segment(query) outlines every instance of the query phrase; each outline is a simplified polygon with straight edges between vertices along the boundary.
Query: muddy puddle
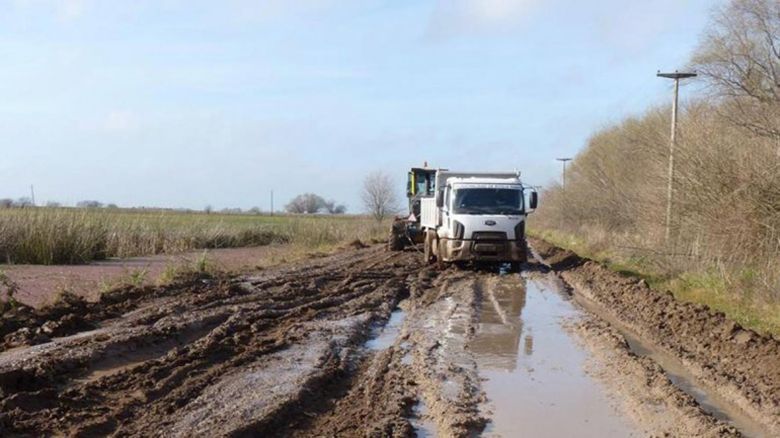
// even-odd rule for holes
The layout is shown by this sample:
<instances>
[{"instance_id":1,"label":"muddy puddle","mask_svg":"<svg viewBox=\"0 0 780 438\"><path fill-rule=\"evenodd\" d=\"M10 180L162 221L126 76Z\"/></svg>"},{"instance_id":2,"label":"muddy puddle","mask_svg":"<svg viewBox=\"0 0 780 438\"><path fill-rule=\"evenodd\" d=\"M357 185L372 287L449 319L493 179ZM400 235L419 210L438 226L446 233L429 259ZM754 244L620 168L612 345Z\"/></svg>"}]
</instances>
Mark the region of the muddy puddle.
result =
<instances>
[{"instance_id":1,"label":"muddy puddle","mask_svg":"<svg viewBox=\"0 0 780 438\"><path fill-rule=\"evenodd\" d=\"M673 385L694 398L703 411L721 421L736 428L744 437L759 437L770 436L765 427L753 419L732 403L719 396L711 389L700 383L696 378L678 359L660 350L650 343L643 340L621 322L599 310L597 306L582 296L578 296L576 301L578 305L597 315L615 328L626 341L630 349L635 355L650 358L661 367L669 380Z\"/></svg>"},{"instance_id":2,"label":"muddy puddle","mask_svg":"<svg viewBox=\"0 0 780 438\"><path fill-rule=\"evenodd\" d=\"M478 331L469 346L475 356L488 400L487 409L491 421L485 429L485 436L591 436L595 437L639 435L639 431L621 417L599 383L585 373L583 365L588 355L562 326L563 320L577 317L580 311L571 301L552 286L535 279L526 279L516 275L504 275L489 278L483 286Z\"/></svg>"},{"instance_id":3,"label":"muddy puddle","mask_svg":"<svg viewBox=\"0 0 780 438\"><path fill-rule=\"evenodd\" d=\"M417 438L434 438L439 436L436 424L429 418L428 409L422 400L420 400L413 406L413 414L410 422L414 430L414 436Z\"/></svg>"},{"instance_id":4,"label":"muddy puddle","mask_svg":"<svg viewBox=\"0 0 780 438\"><path fill-rule=\"evenodd\" d=\"M370 350L374 351L383 350L393 345L399 334L405 318L406 312L399 308L396 308L391 314L386 324L373 330L368 341L366 343L366 347Z\"/></svg>"},{"instance_id":5,"label":"muddy puddle","mask_svg":"<svg viewBox=\"0 0 780 438\"><path fill-rule=\"evenodd\" d=\"M632 352L637 355L649 357L663 368L666 375L674 385L693 397L704 411L725 423L733 426L738 429L744 437L759 437L770 436L763 426L752 420L749 416L733 405L698 383L693 375L677 360L670 355L663 353L618 325L617 328L626 340Z\"/></svg>"}]
</instances>

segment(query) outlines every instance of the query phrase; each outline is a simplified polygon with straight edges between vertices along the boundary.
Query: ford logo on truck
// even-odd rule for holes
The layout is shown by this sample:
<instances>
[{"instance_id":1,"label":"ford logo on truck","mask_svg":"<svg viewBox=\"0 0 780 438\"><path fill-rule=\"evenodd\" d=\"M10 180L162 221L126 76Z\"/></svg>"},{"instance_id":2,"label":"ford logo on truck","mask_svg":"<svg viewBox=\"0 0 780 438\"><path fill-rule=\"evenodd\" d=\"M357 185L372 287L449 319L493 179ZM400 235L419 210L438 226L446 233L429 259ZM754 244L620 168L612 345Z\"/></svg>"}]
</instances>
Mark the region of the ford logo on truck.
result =
<instances>
[{"instance_id":1,"label":"ford logo on truck","mask_svg":"<svg viewBox=\"0 0 780 438\"><path fill-rule=\"evenodd\" d=\"M483 223L485 223L485 225L492 226L496 225L496 222L493 220L487 220Z\"/></svg>"}]
</instances>

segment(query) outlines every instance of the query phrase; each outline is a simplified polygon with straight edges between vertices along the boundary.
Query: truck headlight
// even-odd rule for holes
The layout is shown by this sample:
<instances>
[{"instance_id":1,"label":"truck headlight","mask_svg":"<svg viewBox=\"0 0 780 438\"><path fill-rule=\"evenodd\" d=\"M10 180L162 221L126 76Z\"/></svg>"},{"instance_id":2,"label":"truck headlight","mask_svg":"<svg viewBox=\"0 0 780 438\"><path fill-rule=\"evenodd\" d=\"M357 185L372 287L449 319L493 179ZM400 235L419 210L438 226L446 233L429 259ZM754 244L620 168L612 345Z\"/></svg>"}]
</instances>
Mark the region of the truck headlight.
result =
<instances>
[{"instance_id":1,"label":"truck headlight","mask_svg":"<svg viewBox=\"0 0 780 438\"><path fill-rule=\"evenodd\" d=\"M454 220L452 221L453 233L453 238L456 239L462 239L464 235L465 229L464 225L457 221L458 220Z\"/></svg>"}]
</instances>

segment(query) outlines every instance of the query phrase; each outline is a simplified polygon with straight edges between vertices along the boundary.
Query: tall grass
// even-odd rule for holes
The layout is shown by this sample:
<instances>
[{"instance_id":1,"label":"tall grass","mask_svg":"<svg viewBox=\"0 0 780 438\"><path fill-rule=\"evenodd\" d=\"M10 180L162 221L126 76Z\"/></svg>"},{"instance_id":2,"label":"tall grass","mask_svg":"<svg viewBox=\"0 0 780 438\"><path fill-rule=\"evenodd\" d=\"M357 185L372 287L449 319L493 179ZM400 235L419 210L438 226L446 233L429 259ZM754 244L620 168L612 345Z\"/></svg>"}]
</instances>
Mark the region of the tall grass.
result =
<instances>
[{"instance_id":1,"label":"tall grass","mask_svg":"<svg viewBox=\"0 0 780 438\"><path fill-rule=\"evenodd\" d=\"M25 208L21 209L0 209L0 263L61 264L75 264L115 257L127 257L180 252L194 249L256 246L274 243L292 243L312 248L355 239L367 240L384 237L384 226L368 218L349 216L317 216L313 217L191 213L164 211L111 210L64 208Z\"/></svg>"}]
</instances>

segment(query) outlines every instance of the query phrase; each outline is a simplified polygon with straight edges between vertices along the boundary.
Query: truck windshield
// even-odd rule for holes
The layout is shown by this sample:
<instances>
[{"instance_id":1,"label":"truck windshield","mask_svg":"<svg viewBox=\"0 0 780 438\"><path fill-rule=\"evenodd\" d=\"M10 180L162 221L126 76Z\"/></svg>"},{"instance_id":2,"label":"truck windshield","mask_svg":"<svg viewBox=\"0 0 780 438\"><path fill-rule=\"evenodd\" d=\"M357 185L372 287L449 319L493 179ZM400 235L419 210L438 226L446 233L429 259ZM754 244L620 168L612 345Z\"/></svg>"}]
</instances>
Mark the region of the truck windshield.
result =
<instances>
[{"instance_id":1,"label":"truck windshield","mask_svg":"<svg viewBox=\"0 0 780 438\"><path fill-rule=\"evenodd\" d=\"M492 188L463 188L454 191L454 202L453 206L455 214L478 214L515 215L522 214L523 210L522 200L523 199L521 190L514 189Z\"/></svg>"}]
</instances>

